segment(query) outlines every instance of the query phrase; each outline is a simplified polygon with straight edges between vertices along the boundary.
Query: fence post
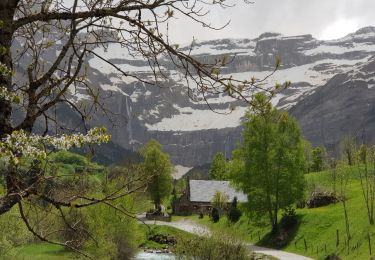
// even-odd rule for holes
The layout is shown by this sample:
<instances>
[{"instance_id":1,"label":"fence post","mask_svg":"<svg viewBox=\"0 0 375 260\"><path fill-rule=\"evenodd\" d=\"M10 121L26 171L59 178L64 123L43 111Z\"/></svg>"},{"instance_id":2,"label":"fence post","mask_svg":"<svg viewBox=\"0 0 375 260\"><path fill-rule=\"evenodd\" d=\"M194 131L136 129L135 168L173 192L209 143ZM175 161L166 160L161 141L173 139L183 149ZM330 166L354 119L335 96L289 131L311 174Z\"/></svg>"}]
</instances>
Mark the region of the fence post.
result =
<instances>
[{"instance_id":1,"label":"fence post","mask_svg":"<svg viewBox=\"0 0 375 260\"><path fill-rule=\"evenodd\" d=\"M336 233L336 247L340 246L339 245L339 231L337 228Z\"/></svg>"},{"instance_id":2,"label":"fence post","mask_svg":"<svg viewBox=\"0 0 375 260\"><path fill-rule=\"evenodd\" d=\"M305 251L307 251L307 245L305 237L304 240Z\"/></svg>"}]
</instances>

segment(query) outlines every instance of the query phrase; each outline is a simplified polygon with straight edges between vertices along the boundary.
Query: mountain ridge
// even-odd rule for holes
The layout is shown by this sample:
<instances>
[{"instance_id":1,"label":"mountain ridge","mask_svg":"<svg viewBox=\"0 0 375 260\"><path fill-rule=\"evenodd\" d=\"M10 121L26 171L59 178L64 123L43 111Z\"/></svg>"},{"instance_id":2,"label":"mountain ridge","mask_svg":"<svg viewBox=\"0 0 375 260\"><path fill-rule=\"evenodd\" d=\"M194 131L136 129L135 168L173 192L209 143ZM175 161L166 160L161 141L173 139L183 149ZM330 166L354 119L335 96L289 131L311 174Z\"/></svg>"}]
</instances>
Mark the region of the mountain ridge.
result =
<instances>
[{"instance_id":1,"label":"mountain ridge","mask_svg":"<svg viewBox=\"0 0 375 260\"><path fill-rule=\"evenodd\" d=\"M248 105L244 102L235 100L224 94L218 95L207 93L205 97L210 107L206 103L193 84L189 84L190 92L181 72L176 70L171 61L164 57L160 57L160 68L167 77L157 82L156 86L145 83L153 77L152 67L136 53L130 53L117 44L110 44L102 48L97 48L92 51L109 60L124 71L136 77L126 77L94 55L87 62L88 69L87 84L100 91L105 96L104 105L116 115L117 127L113 126L106 116L98 113L93 115L92 125L105 125L111 133L115 144L127 150L135 151L151 138L158 140L170 155L173 163L191 167L209 163L216 152L222 151L228 157L241 139L241 124ZM289 111L299 120L305 137L315 145L327 143L334 150L337 145L337 140L331 137L323 141L324 138L318 137L322 123L310 124L309 120L314 122L323 116L317 113L313 115L302 105L311 100L320 101L316 96L326 88L332 89L332 81L339 85L349 85L355 81L344 82L340 79L350 80L351 76L360 79L369 76L369 80L360 84L373 85L371 77L374 69L371 65L365 66L375 54L375 27L370 26L362 28L340 39L325 41L316 39L311 35L286 36L276 33L264 33L253 39L221 39L201 42L197 41L191 46L185 46L179 49L190 53L201 62L209 62L224 56L232 61L219 73L242 80L249 80L253 77L261 79L271 74L275 67L275 61L279 56L282 62L280 68L265 82L267 87L286 81L293 82L290 87L276 94L272 101L273 105L280 109ZM91 102L87 90L78 88L71 92L71 100L76 103ZM358 87L357 92L342 92L360 97L359 103L368 98L375 88L363 89ZM346 97L329 93L332 100L341 106ZM344 134L340 129L344 125L337 123L336 125L328 124L332 131ZM55 50L51 50L49 55L54 56L63 43L56 42ZM212 112L232 112L227 116ZM351 116L359 107L354 105L353 111L348 112ZM344 118L343 124L354 124ZM364 122L372 128L372 122ZM25 69L19 68L21 72L25 73ZM249 92L245 94L249 96L254 92ZM194 96L193 101L188 95Z\"/></svg>"}]
</instances>

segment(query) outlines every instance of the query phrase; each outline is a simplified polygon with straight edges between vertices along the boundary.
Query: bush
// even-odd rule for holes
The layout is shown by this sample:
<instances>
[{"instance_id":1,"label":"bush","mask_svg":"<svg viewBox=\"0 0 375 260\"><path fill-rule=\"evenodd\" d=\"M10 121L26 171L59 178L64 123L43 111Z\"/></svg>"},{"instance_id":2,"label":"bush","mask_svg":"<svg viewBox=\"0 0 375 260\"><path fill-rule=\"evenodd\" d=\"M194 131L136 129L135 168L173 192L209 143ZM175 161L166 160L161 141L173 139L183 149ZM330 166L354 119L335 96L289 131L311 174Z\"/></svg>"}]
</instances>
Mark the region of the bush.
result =
<instances>
[{"instance_id":1,"label":"bush","mask_svg":"<svg viewBox=\"0 0 375 260\"><path fill-rule=\"evenodd\" d=\"M288 229L294 227L297 223L298 221L295 209L294 208L290 206L290 207L285 208L283 214L282 212L282 217L280 222L282 227Z\"/></svg>"},{"instance_id":2,"label":"bush","mask_svg":"<svg viewBox=\"0 0 375 260\"><path fill-rule=\"evenodd\" d=\"M177 241L177 245L175 251L177 258L182 260L199 259L203 260L214 259L239 260L251 259L246 248L243 243L232 237L228 236L224 236L218 233L214 233L211 237L206 237L182 238Z\"/></svg>"},{"instance_id":3,"label":"bush","mask_svg":"<svg viewBox=\"0 0 375 260\"><path fill-rule=\"evenodd\" d=\"M99 259L105 258L106 259L132 259L133 255L136 253L138 245L141 241L141 237L142 235L140 231L136 220L127 216L104 204L99 204L92 207L85 208L86 221L87 221L91 235L97 240L97 243L91 239L87 241L86 246L95 250L95 255ZM132 198L128 196L116 200L117 205L126 209L126 211L133 211L133 203ZM97 244L101 245L98 248Z\"/></svg>"},{"instance_id":4,"label":"bush","mask_svg":"<svg viewBox=\"0 0 375 260\"><path fill-rule=\"evenodd\" d=\"M56 163L62 163L70 165L88 166L88 160L84 156L70 152L66 151L60 151L51 155L51 159Z\"/></svg>"},{"instance_id":5,"label":"bush","mask_svg":"<svg viewBox=\"0 0 375 260\"><path fill-rule=\"evenodd\" d=\"M62 237L64 241L68 241L66 243L68 247L67 248L71 247L77 249L81 249L87 240L90 238L88 228L87 222L84 216L80 210L71 209L64 215L66 220L60 219L62 227L63 225Z\"/></svg>"},{"instance_id":6,"label":"bush","mask_svg":"<svg viewBox=\"0 0 375 260\"><path fill-rule=\"evenodd\" d=\"M33 235L28 231L25 225L22 220L18 216L18 211L15 207L8 212L4 214L0 215L0 228L1 232L0 245L0 253L1 259L13 259L15 253L14 248L23 244L24 244L33 239Z\"/></svg>"},{"instance_id":7,"label":"bush","mask_svg":"<svg viewBox=\"0 0 375 260\"><path fill-rule=\"evenodd\" d=\"M232 202L228 211L228 219L231 223L235 223L239 220L242 215L241 211L237 208L237 197L234 197L234 198Z\"/></svg>"},{"instance_id":8,"label":"bush","mask_svg":"<svg viewBox=\"0 0 375 260\"><path fill-rule=\"evenodd\" d=\"M220 217L219 210L216 208L212 208L211 215L211 220L215 223L217 223L219 221Z\"/></svg>"}]
</instances>

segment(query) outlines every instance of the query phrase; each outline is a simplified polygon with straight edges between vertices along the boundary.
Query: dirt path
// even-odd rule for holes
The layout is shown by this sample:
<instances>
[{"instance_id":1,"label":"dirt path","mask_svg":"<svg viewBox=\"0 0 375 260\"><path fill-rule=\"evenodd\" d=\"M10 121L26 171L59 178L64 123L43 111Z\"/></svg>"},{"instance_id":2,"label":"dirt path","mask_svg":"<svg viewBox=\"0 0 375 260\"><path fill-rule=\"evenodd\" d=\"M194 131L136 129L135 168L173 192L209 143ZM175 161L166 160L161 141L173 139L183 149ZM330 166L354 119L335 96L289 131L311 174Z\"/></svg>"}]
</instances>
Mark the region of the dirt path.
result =
<instances>
[{"instance_id":1,"label":"dirt path","mask_svg":"<svg viewBox=\"0 0 375 260\"><path fill-rule=\"evenodd\" d=\"M199 235L210 235L211 233L209 229L205 226L199 224L192 220L180 220L171 222L153 221L146 220L142 218L146 224L153 225L151 224L161 225L165 225L180 229L190 233L193 233ZM312 260L312 258L307 257L296 254L283 251L279 250L262 247L256 246L246 242L246 246L252 251L259 254L268 255L277 258L281 260Z\"/></svg>"}]
</instances>

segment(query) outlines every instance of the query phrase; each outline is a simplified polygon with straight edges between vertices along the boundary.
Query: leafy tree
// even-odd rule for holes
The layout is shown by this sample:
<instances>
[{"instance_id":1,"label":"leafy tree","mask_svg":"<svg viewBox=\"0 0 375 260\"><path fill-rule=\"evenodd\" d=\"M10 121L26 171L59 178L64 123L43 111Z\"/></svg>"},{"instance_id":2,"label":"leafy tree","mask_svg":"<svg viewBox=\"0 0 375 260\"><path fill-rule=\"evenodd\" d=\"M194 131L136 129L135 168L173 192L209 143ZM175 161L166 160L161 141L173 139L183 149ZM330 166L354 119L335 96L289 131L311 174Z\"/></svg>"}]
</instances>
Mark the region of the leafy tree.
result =
<instances>
[{"instance_id":1,"label":"leafy tree","mask_svg":"<svg viewBox=\"0 0 375 260\"><path fill-rule=\"evenodd\" d=\"M341 158L342 156L343 160L346 160L350 167L351 166L355 164L356 143L353 137L349 135L345 136L344 137L340 142Z\"/></svg>"},{"instance_id":2,"label":"leafy tree","mask_svg":"<svg viewBox=\"0 0 375 260\"><path fill-rule=\"evenodd\" d=\"M173 187L172 182L172 178L171 174L173 168L168 155L161 150L162 148L161 144L154 140L150 140L141 150L141 153L144 158L144 164L143 162L144 169L149 178L148 190L154 203L157 210L160 214L161 208L161 204L164 199L170 195Z\"/></svg>"},{"instance_id":3,"label":"leafy tree","mask_svg":"<svg viewBox=\"0 0 375 260\"><path fill-rule=\"evenodd\" d=\"M351 239L350 224L347 206L347 187L351 179L352 167L348 162L344 161L339 161L341 162L338 162L335 169L338 181L339 187L339 195L340 195L344 213L345 225L347 247L349 251L349 243Z\"/></svg>"},{"instance_id":4,"label":"leafy tree","mask_svg":"<svg viewBox=\"0 0 375 260\"><path fill-rule=\"evenodd\" d=\"M267 214L272 227L272 231L276 233L278 226L278 211L296 202L303 196L304 184L304 151L303 142L300 129L296 121L285 112L280 112L273 108L267 97L262 94L256 94L253 99L253 106L247 114L243 134L244 142L235 155L240 157L244 162L244 166L233 178L235 183L248 195L249 200L247 204L247 209L251 215L260 215Z\"/></svg>"},{"instance_id":5,"label":"leafy tree","mask_svg":"<svg viewBox=\"0 0 375 260\"><path fill-rule=\"evenodd\" d=\"M223 153L220 152L216 154L212 162L211 167L209 171L209 175L210 179L219 180L226 180L228 177L227 169L226 160Z\"/></svg>"},{"instance_id":6,"label":"leafy tree","mask_svg":"<svg viewBox=\"0 0 375 260\"><path fill-rule=\"evenodd\" d=\"M304 154L306 165L306 173L310 172L312 168L313 160L313 154L312 156L313 151L312 146L310 142L306 140L304 140Z\"/></svg>"},{"instance_id":7,"label":"leafy tree","mask_svg":"<svg viewBox=\"0 0 375 260\"><path fill-rule=\"evenodd\" d=\"M356 165L355 168L358 169L359 173L362 191L363 196L366 208L366 210L369 222L372 225L374 225L375 196L375 146L368 146L363 144L357 152L358 160L355 160L365 167L359 167L359 165Z\"/></svg>"},{"instance_id":8,"label":"leafy tree","mask_svg":"<svg viewBox=\"0 0 375 260\"><path fill-rule=\"evenodd\" d=\"M312 151L312 161L311 170L315 172L317 172L321 171L325 169L327 154L325 148L321 146L317 146L319 147L315 147Z\"/></svg>"}]
</instances>

